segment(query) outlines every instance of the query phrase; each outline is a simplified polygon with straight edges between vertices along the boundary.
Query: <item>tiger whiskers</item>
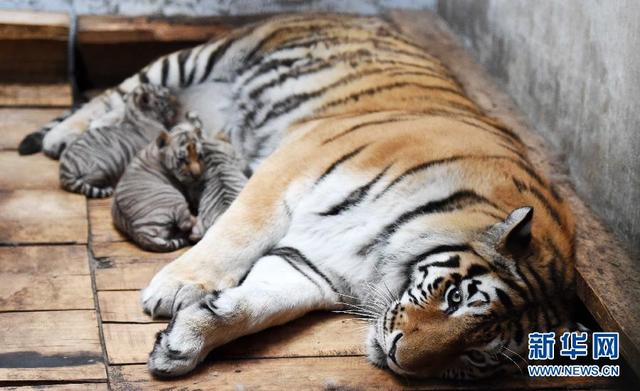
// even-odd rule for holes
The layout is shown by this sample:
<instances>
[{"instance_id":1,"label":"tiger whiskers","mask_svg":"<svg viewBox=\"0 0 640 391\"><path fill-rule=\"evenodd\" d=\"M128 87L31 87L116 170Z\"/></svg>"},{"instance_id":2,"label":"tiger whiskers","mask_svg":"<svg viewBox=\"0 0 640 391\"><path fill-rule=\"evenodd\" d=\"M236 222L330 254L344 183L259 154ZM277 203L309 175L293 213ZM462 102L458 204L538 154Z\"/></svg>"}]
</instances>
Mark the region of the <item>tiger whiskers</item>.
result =
<instances>
[{"instance_id":1,"label":"tiger whiskers","mask_svg":"<svg viewBox=\"0 0 640 391\"><path fill-rule=\"evenodd\" d=\"M518 353L516 351L512 350L505 345L504 344L503 349L513 354L519 358L527 365L529 364L527 359L526 359Z\"/></svg>"},{"instance_id":2,"label":"tiger whiskers","mask_svg":"<svg viewBox=\"0 0 640 391\"><path fill-rule=\"evenodd\" d=\"M504 352L505 349L510 352L514 352L506 347L506 345L502 345L498 352L496 352L506 358L517 367L520 373L520 374L524 374L524 373L521 367L511 357Z\"/></svg>"}]
</instances>

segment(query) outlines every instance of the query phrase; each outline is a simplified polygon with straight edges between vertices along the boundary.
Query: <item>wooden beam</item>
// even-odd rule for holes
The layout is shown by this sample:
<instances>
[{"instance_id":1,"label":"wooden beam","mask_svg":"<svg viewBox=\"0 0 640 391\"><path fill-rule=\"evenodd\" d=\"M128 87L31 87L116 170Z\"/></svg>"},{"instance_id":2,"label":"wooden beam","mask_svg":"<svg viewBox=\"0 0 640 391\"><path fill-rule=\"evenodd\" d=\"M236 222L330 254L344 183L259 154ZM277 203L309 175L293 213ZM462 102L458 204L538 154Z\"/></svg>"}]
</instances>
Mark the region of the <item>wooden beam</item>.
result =
<instances>
[{"instance_id":1,"label":"wooden beam","mask_svg":"<svg viewBox=\"0 0 640 391\"><path fill-rule=\"evenodd\" d=\"M0 106L27 107L69 107L72 102L70 85L64 83L31 85L21 83L19 84L0 84Z\"/></svg>"}]
</instances>

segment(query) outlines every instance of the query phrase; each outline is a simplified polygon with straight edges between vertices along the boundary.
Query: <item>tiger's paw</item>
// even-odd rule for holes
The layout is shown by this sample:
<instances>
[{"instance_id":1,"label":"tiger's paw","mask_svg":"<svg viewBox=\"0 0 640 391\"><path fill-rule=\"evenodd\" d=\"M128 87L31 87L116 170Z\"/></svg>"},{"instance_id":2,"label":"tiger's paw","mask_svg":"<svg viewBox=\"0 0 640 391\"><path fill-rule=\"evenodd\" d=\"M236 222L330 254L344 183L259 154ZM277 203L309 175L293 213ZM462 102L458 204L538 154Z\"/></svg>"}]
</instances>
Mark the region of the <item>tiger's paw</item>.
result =
<instances>
[{"instance_id":1,"label":"tiger's paw","mask_svg":"<svg viewBox=\"0 0 640 391\"><path fill-rule=\"evenodd\" d=\"M219 300L219 293L215 293L207 295L197 302L183 309L175 315L170 324L164 331L158 333L153 349L149 356L148 367L151 374L157 377L173 377L183 375L193 370L200 362L204 360L211 350L237 337L238 328L233 321L233 301L228 299Z\"/></svg>"},{"instance_id":2,"label":"tiger's paw","mask_svg":"<svg viewBox=\"0 0 640 391\"><path fill-rule=\"evenodd\" d=\"M197 283L190 281L182 281L165 272L166 267L158 273L152 280L150 284L142 291L141 299L144 312L154 318L158 318L163 317L168 318L174 315L181 309L201 299L206 293L204 284Z\"/></svg>"},{"instance_id":3,"label":"tiger's paw","mask_svg":"<svg viewBox=\"0 0 640 391\"><path fill-rule=\"evenodd\" d=\"M171 342L171 332L166 330L157 333L155 343L152 351L149 356L148 365L149 370L153 376L161 378L175 377L183 375L192 371L201 360L201 350L202 342L196 339L183 340L173 344Z\"/></svg>"}]
</instances>

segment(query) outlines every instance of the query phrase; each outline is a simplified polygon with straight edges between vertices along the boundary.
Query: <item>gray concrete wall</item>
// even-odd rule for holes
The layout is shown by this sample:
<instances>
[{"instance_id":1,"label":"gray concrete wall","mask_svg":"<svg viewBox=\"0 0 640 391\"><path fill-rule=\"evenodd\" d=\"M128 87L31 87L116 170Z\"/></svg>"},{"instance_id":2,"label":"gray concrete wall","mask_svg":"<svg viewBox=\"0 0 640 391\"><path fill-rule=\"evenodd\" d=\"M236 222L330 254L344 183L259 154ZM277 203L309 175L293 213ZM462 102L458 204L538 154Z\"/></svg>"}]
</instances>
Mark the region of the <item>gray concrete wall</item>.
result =
<instances>
[{"instance_id":1,"label":"gray concrete wall","mask_svg":"<svg viewBox=\"0 0 640 391\"><path fill-rule=\"evenodd\" d=\"M636 0L592 0L542 1L506 0L439 0L438 12L461 37L477 58L506 88L537 129L564 155L577 191L627 245L636 259L640 253L640 2Z\"/></svg>"},{"instance_id":2,"label":"gray concrete wall","mask_svg":"<svg viewBox=\"0 0 640 391\"><path fill-rule=\"evenodd\" d=\"M281 12L320 11L346 12L366 14L375 14L388 7L411 9L434 9L437 0L0 0L0 8L66 12L72 3L78 14L112 14L133 16L142 15L161 15L165 16L186 15L198 15L202 16L252 14Z\"/></svg>"}]
</instances>

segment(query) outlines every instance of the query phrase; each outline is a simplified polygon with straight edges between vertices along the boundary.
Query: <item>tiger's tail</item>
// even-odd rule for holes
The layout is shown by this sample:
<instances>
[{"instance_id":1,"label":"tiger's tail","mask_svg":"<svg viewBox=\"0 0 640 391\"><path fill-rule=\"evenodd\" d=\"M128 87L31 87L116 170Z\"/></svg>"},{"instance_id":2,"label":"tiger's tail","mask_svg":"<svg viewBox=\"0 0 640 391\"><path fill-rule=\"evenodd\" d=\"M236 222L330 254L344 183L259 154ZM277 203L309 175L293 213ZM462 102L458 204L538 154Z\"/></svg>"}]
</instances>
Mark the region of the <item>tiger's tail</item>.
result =
<instances>
[{"instance_id":1,"label":"tiger's tail","mask_svg":"<svg viewBox=\"0 0 640 391\"><path fill-rule=\"evenodd\" d=\"M110 196L114 193L114 188L111 184L103 187L91 183L99 183L105 181L100 178L93 177L90 169L88 174L83 173L77 169L77 165L82 163L69 161L63 158L61 161L59 175L61 186L66 190L71 192L83 194L89 198L105 198ZM97 176L97 172L93 172L93 176Z\"/></svg>"},{"instance_id":2,"label":"tiger's tail","mask_svg":"<svg viewBox=\"0 0 640 391\"><path fill-rule=\"evenodd\" d=\"M52 129L62 122L72 114L72 110L65 110L62 114L45 124L38 130L29 134L22 139L18 147L19 155L30 155L42 151L43 141L46 134Z\"/></svg>"},{"instance_id":3,"label":"tiger's tail","mask_svg":"<svg viewBox=\"0 0 640 391\"><path fill-rule=\"evenodd\" d=\"M89 198L104 198L109 197L113 194L114 190L113 186L102 187L98 187L90 184L84 181L83 178L76 177L76 178L61 178L61 183L63 188L71 192L79 193L83 194Z\"/></svg>"}]
</instances>

